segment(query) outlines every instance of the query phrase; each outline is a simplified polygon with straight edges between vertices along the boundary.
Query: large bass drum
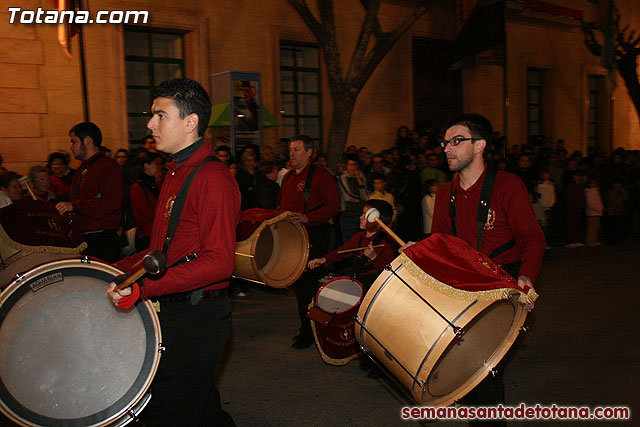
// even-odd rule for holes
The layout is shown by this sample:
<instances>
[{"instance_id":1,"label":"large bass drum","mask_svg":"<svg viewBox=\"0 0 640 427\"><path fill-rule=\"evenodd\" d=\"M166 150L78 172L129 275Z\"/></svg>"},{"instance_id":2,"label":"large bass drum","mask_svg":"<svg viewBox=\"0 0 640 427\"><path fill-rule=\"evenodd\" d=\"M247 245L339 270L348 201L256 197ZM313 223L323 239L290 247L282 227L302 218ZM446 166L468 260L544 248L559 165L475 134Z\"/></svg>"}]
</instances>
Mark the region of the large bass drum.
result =
<instances>
[{"instance_id":1,"label":"large bass drum","mask_svg":"<svg viewBox=\"0 0 640 427\"><path fill-rule=\"evenodd\" d=\"M9 284L0 297L0 410L12 421L25 426L92 426L123 425L132 420L149 399L147 391L155 374L160 359L161 337L158 319L151 303L143 302L128 310L115 310L106 294L106 287L111 280L122 272L111 265L85 258L55 261L37 266Z\"/></svg>"},{"instance_id":2,"label":"large bass drum","mask_svg":"<svg viewBox=\"0 0 640 427\"><path fill-rule=\"evenodd\" d=\"M426 406L448 406L465 396L491 372L505 355L516 339L526 319L527 312L520 301L524 295L516 289L492 287L488 290L473 292L452 287L430 275L416 264L416 250L429 242L415 244L413 254L407 250L393 261L388 269L381 274L366 294L357 314L355 329L356 337L366 354L374 355L390 374L404 386L418 404ZM439 252L425 251L431 257L441 256L444 260L455 260L453 269L462 266L464 259L470 260L469 266L455 270L457 275L471 277L479 281L482 276L497 283L516 287L514 279L506 281L507 275L494 264L460 240L451 236L435 235L428 239L435 243L442 239L445 243L434 247ZM447 245L464 243L457 252L445 252ZM474 254L478 254L478 260L473 260ZM437 267L434 272L443 270ZM475 270L470 267L475 263Z\"/></svg>"}]
</instances>

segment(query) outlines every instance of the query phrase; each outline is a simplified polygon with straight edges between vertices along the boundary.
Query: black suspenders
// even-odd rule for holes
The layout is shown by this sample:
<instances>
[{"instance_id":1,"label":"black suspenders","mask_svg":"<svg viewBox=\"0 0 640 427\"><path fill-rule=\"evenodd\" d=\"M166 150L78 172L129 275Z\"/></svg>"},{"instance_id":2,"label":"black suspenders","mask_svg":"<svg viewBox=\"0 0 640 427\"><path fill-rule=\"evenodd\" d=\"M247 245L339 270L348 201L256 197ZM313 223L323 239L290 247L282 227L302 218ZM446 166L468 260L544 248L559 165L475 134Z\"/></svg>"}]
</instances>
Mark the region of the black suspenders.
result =
<instances>
[{"instance_id":1,"label":"black suspenders","mask_svg":"<svg viewBox=\"0 0 640 427\"><path fill-rule=\"evenodd\" d=\"M476 250L480 251L484 233L485 226L488 220L489 210L489 206L495 182L497 171L496 169L487 168L481 188L479 204L477 210L476 221L478 225L477 240ZM449 213L453 235L457 236L456 213L456 197L455 184L452 183L449 202ZM493 258L498 255L515 246L516 240L513 239L491 252L488 257Z\"/></svg>"}]
</instances>

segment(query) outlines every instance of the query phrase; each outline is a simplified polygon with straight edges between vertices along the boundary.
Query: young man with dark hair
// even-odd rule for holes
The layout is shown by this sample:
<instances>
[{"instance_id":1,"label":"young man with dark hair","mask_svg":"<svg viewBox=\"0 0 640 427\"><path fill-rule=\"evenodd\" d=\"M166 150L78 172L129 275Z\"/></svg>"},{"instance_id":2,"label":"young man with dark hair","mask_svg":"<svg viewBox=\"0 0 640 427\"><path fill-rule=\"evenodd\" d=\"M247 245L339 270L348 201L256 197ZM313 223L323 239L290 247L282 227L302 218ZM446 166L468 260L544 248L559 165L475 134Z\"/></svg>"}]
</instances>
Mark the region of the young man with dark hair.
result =
<instances>
[{"instance_id":1,"label":"young man with dark hair","mask_svg":"<svg viewBox=\"0 0 640 427\"><path fill-rule=\"evenodd\" d=\"M115 282L106 290L117 308L130 308L140 298L152 298L160 303L159 316L165 350L152 385L152 398L147 409L147 426L226 426L235 425L229 415L222 410L219 393L215 385L216 368L230 335L231 325L231 307L226 288L234 267L235 234L240 208L240 197L237 185L228 168L219 161L212 161L213 151L203 138L210 114L211 106L207 92L197 82L187 79L175 79L163 83L155 89L151 118L146 126L151 130L158 149L171 155L173 160L167 165L168 171L157 201L157 208L151 232L150 250L166 250L168 268L161 274L145 278L120 291L114 291ZM176 197L188 176L199 167L190 185L170 248L163 249ZM133 272L145 254L141 253L124 259L115 265L127 273Z\"/></svg>"},{"instance_id":2,"label":"young man with dark hair","mask_svg":"<svg viewBox=\"0 0 640 427\"><path fill-rule=\"evenodd\" d=\"M120 167L113 159L107 156L100 149L102 141L102 134L98 126L91 122L82 122L73 126L69 132L72 153L76 159L82 161L74 176L71 186L69 202L59 202L55 207L61 215L67 213L71 214L72 224L72 229L84 239L88 246L84 254L95 257L108 262L114 262L120 259L120 241L116 231L120 224L123 195L123 187L122 174Z\"/></svg>"}]
</instances>

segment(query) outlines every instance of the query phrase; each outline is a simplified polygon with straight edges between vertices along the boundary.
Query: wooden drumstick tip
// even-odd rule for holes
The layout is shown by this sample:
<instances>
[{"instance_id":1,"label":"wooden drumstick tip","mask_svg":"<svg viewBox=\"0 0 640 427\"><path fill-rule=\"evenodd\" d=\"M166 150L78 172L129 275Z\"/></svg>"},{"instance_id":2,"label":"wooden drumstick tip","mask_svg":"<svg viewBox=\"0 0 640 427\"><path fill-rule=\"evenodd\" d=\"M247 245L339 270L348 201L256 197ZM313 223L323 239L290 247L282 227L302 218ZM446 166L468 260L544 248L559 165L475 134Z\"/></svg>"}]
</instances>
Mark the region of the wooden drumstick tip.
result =
<instances>
[{"instance_id":1,"label":"wooden drumstick tip","mask_svg":"<svg viewBox=\"0 0 640 427\"><path fill-rule=\"evenodd\" d=\"M404 246L405 242L401 239L379 218L380 212L375 208L369 208L365 214L365 219L371 223L376 222L399 246Z\"/></svg>"},{"instance_id":2,"label":"wooden drumstick tip","mask_svg":"<svg viewBox=\"0 0 640 427\"><path fill-rule=\"evenodd\" d=\"M28 176L24 176L19 179L19 185L24 185L33 199L34 200L38 200L33 191L30 184L31 180Z\"/></svg>"}]
</instances>

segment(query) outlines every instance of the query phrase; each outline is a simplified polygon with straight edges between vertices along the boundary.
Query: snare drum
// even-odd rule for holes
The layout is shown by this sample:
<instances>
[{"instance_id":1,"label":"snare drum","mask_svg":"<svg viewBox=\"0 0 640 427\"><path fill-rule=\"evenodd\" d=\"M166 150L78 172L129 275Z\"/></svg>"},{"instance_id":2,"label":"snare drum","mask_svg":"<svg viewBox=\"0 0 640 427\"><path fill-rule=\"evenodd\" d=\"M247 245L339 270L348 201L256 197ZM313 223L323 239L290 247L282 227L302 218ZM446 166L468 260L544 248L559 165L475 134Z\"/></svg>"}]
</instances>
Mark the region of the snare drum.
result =
<instances>
[{"instance_id":1,"label":"snare drum","mask_svg":"<svg viewBox=\"0 0 640 427\"><path fill-rule=\"evenodd\" d=\"M359 348L355 338L354 323L354 317L359 307L363 297L364 291L362 286L359 282L348 277L336 277L322 285L319 289L307 315L312 321L311 323L318 349L324 361L333 365L343 365L360 356Z\"/></svg>"},{"instance_id":2,"label":"snare drum","mask_svg":"<svg viewBox=\"0 0 640 427\"><path fill-rule=\"evenodd\" d=\"M514 342L526 318L527 312L517 300L518 295L511 295L509 290L500 290L495 298L479 297L480 293L458 290L440 282L420 269L403 253L391 263L390 270L386 270L380 275L366 295L357 314L355 330L356 336L366 354L374 355L399 382L407 389L417 404L428 406L448 406L466 395L492 371Z\"/></svg>"},{"instance_id":3,"label":"snare drum","mask_svg":"<svg viewBox=\"0 0 640 427\"><path fill-rule=\"evenodd\" d=\"M121 271L109 264L85 259L67 259L39 265L12 282L0 296L0 409L8 418L21 425L99 426L127 424L149 399L147 391L155 374L160 359L161 337L158 319L151 303L143 302L128 310L116 310L106 295L106 287Z\"/></svg>"}]
</instances>

